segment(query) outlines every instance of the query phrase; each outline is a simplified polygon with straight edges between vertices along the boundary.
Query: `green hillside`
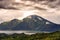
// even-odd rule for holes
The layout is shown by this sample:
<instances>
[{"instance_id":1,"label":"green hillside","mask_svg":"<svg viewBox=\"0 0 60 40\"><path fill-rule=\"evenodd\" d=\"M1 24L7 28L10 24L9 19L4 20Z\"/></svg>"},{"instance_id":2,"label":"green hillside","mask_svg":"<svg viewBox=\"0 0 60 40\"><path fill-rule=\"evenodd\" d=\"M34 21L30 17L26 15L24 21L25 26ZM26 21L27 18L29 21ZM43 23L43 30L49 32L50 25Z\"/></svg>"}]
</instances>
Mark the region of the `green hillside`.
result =
<instances>
[{"instance_id":1,"label":"green hillside","mask_svg":"<svg viewBox=\"0 0 60 40\"><path fill-rule=\"evenodd\" d=\"M56 31L58 32L48 33L38 33L30 35L24 34L25 33L17 34L16 33L14 34L8 35L3 33L1 34L0 35L0 40L60 40L60 32Z\"/></svg>"}]
</instances>

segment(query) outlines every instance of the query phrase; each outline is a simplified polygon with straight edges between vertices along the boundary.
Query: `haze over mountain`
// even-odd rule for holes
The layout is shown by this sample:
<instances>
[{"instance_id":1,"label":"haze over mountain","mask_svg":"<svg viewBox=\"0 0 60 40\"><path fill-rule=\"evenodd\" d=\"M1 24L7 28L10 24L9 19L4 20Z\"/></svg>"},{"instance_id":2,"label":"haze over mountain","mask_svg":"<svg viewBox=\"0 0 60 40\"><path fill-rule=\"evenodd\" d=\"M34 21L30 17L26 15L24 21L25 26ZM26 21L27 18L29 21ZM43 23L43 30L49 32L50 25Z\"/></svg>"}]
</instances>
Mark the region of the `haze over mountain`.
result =
<instances>
[{"instance_id":1,"label":"haze over mountain","mask_svg":"<svg viewBox=\"0 0 60 40\"><path fill-rule=\"evenodd\" d=\"M41 1L37 0L38 1L34 0L23 0L25 1L19 0L21 1L17 0L4 0L6 1L2 0L0 2L0 8L1 6L0 13L0 24L2 22L9 21L13 19L20 19L20 20L30 15L34 15L35 14L40 16L46 19L55 23L60 24L60 18L59 20L60 16L60 6L59 8L60 4L59 6L60 0L39 0ZM18 3L18 1L19 1L19 2ZM5 3L6 3L6 4L5 5ZM57 21L57 19L58 19L58 20Z\"/></svg>"}]
</instances>

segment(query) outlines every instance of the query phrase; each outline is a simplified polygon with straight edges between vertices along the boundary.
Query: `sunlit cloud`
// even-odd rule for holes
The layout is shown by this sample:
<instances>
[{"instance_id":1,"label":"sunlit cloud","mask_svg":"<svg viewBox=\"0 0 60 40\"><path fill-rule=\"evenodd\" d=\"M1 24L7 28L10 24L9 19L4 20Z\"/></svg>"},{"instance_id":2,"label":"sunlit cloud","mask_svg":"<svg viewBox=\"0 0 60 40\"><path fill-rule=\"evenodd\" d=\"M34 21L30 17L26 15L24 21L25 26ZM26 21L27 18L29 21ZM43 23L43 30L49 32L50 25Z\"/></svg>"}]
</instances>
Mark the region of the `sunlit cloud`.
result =
<instances>
[{"instance_id":1,"label":"sunlit cloud","mask_svg":"<svg viewBox=\"0 0 60 40\"><path fill-rule=\"evenodd\" d=\"M11 3L11 5L3 5L3 7L9 8L8 9L4 9L4 8L3 9L0 9L0 20L1 22L4 21L5 22L5 21L9 21L13 19L19 19L19 20L22 20L24 18L30 15L38 15L50 21L54 22L54 23L60 24L60 20L59 17L60 17L60 10L58 10L58 8L51 8L51 7L49 7L49 5L45 5L44 4L42 5L42 1L41 4L40 3L36 3L31 1L21 1L21 0L16 0L14 1L15 4L13 5L13 3ZM19 10L13 9L13 8L18 8ZM9 9L10 7L12 7L12 9L11 10ZM44 3L47 1L44 1ZM37 8L40 8L40 9L37 9ZM18 6L17 4L19 4ZM41 9L43 9L42 11ZM46 10L44 10L45 8ZM16 3L18 3L16 4ZM36 8L36 7L38 7ZM7 2L8 3L8 2ZM51 5L51 4L50 5ZM13 10L12 9L13 9ZM58 20L57 20L58 19Z\"/></svg>"}]
</instances>

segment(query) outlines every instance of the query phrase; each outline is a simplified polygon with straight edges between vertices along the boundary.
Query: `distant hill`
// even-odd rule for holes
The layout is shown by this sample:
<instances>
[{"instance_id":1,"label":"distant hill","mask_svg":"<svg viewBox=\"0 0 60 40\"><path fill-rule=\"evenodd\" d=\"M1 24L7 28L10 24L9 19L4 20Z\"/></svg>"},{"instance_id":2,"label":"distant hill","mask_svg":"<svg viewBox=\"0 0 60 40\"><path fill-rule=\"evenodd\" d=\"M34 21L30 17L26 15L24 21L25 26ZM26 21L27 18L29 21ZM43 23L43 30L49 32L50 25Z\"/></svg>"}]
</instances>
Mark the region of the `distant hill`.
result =
<instances>
[{"instance_id":1,"label":"distant hill","mask_svg":"<svg viewBox=\"0 0 60 40\"><path fill-rule=\"evenodd\" d=\"M60 25L58 24L56 24L45 19L39 16L35 15L31 15L27 17L22 20L19 20L15 19L9 22L5 22L0 24L0 30L24 30L37 31L48 31L49 32L60 31Z\"/></svg>"}]
</instances>

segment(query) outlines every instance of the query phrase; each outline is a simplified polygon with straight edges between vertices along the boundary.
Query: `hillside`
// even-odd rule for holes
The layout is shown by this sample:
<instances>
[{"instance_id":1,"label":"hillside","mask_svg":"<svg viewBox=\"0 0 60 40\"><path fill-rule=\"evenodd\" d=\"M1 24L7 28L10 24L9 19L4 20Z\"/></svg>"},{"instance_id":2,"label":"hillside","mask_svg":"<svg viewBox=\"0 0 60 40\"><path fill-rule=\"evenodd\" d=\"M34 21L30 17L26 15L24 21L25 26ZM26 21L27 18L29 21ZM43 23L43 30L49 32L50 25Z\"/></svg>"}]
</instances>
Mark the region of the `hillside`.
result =
<instances>
[{"instance_id":1,"label":"hillside","mask_svg":"<svg viewBox=\"0 0 60 40\"><path fill-rule=\"evenodd\" d=\"M60 40L60 31L55 31L57 32L49 33L38 33L30 35L24 34L25 33L17 34L16 33L14 34L9 35L7 34L1 33L0 36L0 40Z\"/></svg>"}]
</instances>

